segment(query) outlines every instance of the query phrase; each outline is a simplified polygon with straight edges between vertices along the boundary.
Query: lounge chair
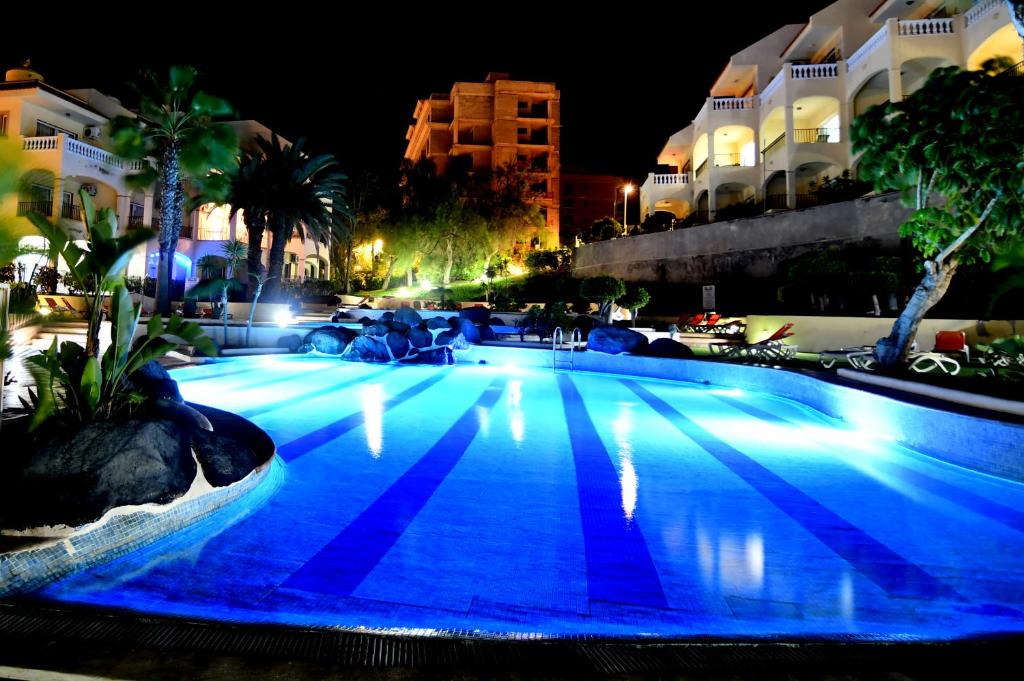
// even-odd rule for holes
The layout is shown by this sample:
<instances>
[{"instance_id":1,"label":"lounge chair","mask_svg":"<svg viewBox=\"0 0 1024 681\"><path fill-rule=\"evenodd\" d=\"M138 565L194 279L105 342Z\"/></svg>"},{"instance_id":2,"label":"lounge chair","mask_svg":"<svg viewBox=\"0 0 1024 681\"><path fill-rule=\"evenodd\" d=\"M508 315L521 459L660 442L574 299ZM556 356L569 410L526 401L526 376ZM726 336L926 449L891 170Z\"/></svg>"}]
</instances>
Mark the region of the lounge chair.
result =
<instances>
[{"instance_id":1,"label":"lounge chair","mask_svg":"<svg viewBox=\"0 0 1024 681\"><path fill-rule=\"evenodd\" d=\"M51 297L44 297L44 301L52 313L64 313L75 312L74 308L63 306L57 303L55 299Z\"/></svg>"},{"instance_id":2,"label":"lounge chair","mask_svg":"<svg viewBox=\"0 0 1024 681\"><path fill-rule=\"evenodd\" d=\"M679 324L680 330L684 332L690 332L697 326L703 324L706 317L705 313L698 313ZM680 320L682 320L681 316Z\"/></svg>"},{"instance_id":3,"label":"lounge chair","mask_svg":"<svg viewBox=\"0 0 1024 681\"><path fill-rule=\"evenodd\" d=\"M784 339L794 334L789 330L795 325L787 322L772 334L760 341L754 343L726 344L713 344L708 347L712 355L728 359L748 359L760 362L767 362L794 359L798 346L786 344Z\"/></svg>"},{"instance_id":4,"label":"lounge chair","mask_svg":"<svg viewBox=\"0 0 1024 681\"><path fill-rule=\"evenodd\" d=\"M926 373L935 370L952 375L958 374L961 367L960 358L969 363L970 359L970 349L966 342L966 334L962 331L940 331L936 333L934 348L931 352L911 353L908 357L910 370L920 373Z\"/></svg>"},{"instance_id":5,"label":"lounge chair","mask_svg":"<svg viewBox=\"0 0 1024 681\"><path fill-rule=\"evenodd\" d=\"M691 326L690 329L695 332L702 333L712 333L718 330L716 326L723 315L716 313L711 313L703 323Z\"/></svg>"},{"instance_id":6,"label":"lounge chair","mask_svg":"<svg viewBox=\"0 0 1024 681\"><path fill-rule=\"evenodd\" d=\"M823 351L819 353L819 360L824 368L832 368L838 360L843 359L855 368L866 370L873 370L875 362L874 355L874 346L866 345L830 351Z\"/></svg>"}]
</instances>

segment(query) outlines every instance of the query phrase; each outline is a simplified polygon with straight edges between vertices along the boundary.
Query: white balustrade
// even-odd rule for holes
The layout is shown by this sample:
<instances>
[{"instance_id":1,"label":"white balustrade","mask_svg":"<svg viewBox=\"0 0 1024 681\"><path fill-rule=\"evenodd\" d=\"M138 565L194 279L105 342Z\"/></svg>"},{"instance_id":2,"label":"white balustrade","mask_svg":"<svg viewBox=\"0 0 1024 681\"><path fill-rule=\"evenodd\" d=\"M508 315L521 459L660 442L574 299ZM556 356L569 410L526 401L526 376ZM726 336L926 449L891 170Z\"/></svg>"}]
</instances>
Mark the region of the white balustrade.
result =
<instances>
[{"instance_id":1,"label":"white balustrade","mask_svg":"<svg viewBox=\"0 0 1024 681\"><path fill-rule=\"evenodd\" d=\"M858 49L854 53L847 61L847 68L848 72L853 71L859 64L863 60L869 56L885 41L888 36L888 25L886 24Z\"/></svg>"},{"instance_id":2,"label":"white balustrade","mask_svg":"<svg viewBox=\"0 0 1024 681\"><path fill-rule=\"evenodd\" d=\"M25 137L23 143L23 149L27 151L34 151L53 150L58 148L59 137L55 136L48 137Z\"/></svg>"},{"instance_id":3,"label":"white balustrade","mask_svg":"<svg viewBox=\"0 0 1024 681\"><path fill-rule=\"evenodd\" d=\"M141 170L145 167L146 161L141 160L129 161L121 159L111 152L69 137L65 137L64 152L99 163L111 168L133 172ZM47 137L26 137L23 141L23 150L28 151L42 151L57 150L59 146L59 136L49 136Z\"/></svg>"},{"instance_id":4,"label":"white balustrade","mask_svg":"<svg viewBox=\"0 0 1024 681\"><path fill-rule=\"evenodd\" d=\"M722 110L740 110L753 108L754 98L752 97L732 98L721 97L713 99L713 110L717 111Z\"/></svg>"},{"instance_id":5,"label":"white balustrade","mask_svg":"<svg viewBox=\"0 0 1024 681\"><path fill-rule=\"evenodd\" d=\"M795 64L791 65L791 78L796 79L829 79L838 77L838 66L835 62L825 64L815 64L799 65Z\"/></svg>"},{"instance_id":6,"label":"white balustrade","mask_svg":"<svg viewBox=\"0 0 1024 681\"><path fill-rule=\"evenodd\" d=\"M899 20L898 24L899 28L899 35L904 36L950 35L954 33L954 24L952 18L940 18L938 19L906 20Z\"/></svg>"},{"instance_id":7,"label":"white balustrade","mask_svg":"<svg viewBox=\"0 0 1024 681\"><path fill-rule=\"evenodd\" d=\"M965 14L965 21L967 26L974 24L986 16L998 7L1004 4L1004 0L986 0L973 5Z\"/></svg>"},{"instance_id":8,"label":"white balustrade","mask_svg":"<svg viewBox=\"0 0 1024 681\"><path fill-rule=\"evenodd\" d=\"M672 174L655 174L653 177L655 185L685 185L689 183L689 173L674 173Z\"/></svg>"}]
</instances>

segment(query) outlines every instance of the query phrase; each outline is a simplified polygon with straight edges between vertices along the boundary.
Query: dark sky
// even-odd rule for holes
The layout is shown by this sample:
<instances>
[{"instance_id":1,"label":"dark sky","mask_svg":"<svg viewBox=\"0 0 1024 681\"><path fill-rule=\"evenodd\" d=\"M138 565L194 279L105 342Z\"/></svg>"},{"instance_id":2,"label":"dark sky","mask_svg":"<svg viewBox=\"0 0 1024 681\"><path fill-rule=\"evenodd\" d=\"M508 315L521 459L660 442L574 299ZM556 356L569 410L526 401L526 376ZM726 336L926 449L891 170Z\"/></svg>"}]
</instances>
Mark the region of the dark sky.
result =
<instances>
[{"instance_id":1,"label":"dark sky","mask_svg":"<svg viewBox=\"0 0 1024 681\"><path fill-rule=\"evenodd\" d=\"M0 47L0 67L7 68L28 57L51 85L64 88L93 87L131 102L127 86L142 67L160 68L172 63L190 63L203 70L205 89L230 100L245 118L255 118L291 140L305 135L315 147L334 152L351 172L364 167L383 169L397 164L405 147L404 137L416 100L434 92L447 92L456 80L480 81L488 71L507 71L516 79L554 81L562 93L562 165L640 178L654 169L656 156L668 135L688 124L730 55L786 23L801 23L829 0L789 0L785 2L627 3L622 11L595 11L596 3L475 4L423 3L435 13L418 15L389 2L385 9L333 10L314 9L299 2L283 3L271 14L223 13L188 4L196 13L172 12L166 25L140 15L140 5L103 11L91 30L33 32L6 36Z\"/></svg>"}]
</instances>

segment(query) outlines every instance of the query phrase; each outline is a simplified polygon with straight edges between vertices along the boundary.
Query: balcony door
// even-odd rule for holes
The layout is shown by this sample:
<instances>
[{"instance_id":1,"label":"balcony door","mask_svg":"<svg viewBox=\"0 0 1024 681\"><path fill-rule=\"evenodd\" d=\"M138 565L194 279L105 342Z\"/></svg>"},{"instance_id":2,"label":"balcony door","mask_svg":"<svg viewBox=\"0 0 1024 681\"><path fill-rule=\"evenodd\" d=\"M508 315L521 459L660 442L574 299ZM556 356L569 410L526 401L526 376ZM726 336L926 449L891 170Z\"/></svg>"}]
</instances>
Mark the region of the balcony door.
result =
<instances>
[{"instance_id":1,"label":"balcony door","mask_svg":"<svg viewBox=\"0 0 1024 681\"><path fill-rule=\"evenodd\" d=\"M67 130L58 126L45 122L41 120L37 120L36 137L52 137L62 133L71 139L78 139L78 134Z\"/></svg>"}]
</instances>

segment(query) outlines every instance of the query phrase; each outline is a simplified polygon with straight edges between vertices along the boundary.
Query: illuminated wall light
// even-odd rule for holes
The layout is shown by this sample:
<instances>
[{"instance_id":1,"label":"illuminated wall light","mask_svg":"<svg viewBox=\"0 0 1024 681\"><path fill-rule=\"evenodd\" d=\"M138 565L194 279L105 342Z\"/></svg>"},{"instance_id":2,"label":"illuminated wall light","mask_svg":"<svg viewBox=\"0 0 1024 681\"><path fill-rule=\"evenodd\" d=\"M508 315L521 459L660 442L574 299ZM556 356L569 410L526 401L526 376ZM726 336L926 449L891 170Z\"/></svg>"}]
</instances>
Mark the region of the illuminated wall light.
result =
<instances>
[{"instance_id":1,"label":"illuminated wall light","mask_svg":"<svg viewBox=\"0 0 1024 681\"><path fill-rule=\"evenodd\" d=\"M284 328L295 322L294 319L290 311L279 311L275 316L275 321L280 328Z\"/></svg>"}]
</instances>

